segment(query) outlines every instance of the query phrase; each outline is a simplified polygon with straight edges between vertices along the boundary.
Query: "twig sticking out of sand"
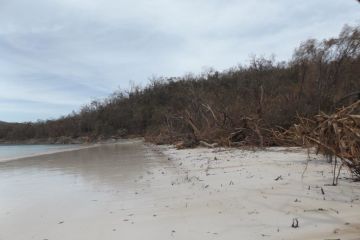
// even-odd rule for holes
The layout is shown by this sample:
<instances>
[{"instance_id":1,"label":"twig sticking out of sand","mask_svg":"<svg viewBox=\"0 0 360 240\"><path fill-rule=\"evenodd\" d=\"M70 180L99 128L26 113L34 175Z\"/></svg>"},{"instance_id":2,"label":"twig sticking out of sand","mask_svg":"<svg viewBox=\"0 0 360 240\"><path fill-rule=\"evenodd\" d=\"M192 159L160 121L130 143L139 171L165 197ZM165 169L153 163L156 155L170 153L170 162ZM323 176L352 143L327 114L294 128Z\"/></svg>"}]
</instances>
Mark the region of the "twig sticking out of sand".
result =
<instances>
[{"instance_id":1,"label":"twig sticking out of sand","mask_svg":"<svg viewBox=\"0 0 360 240\"><path fill-rule=\"evenodd\" d=\"M276 180L274 181L282 180L283 179L281 175L279 176L273 180Z\"/></svg>"},{"instance_id":2,"label":"twig sticking out of sand","mask_svg":"<svg viewBox=\"0 0 360 240\"><path fill-rule=\"evenodd\" d=\"M297 218L293 218L292 224L291 227L294 228L298 228L299 226L299 222Z\"/></svg>"}]
</instances>

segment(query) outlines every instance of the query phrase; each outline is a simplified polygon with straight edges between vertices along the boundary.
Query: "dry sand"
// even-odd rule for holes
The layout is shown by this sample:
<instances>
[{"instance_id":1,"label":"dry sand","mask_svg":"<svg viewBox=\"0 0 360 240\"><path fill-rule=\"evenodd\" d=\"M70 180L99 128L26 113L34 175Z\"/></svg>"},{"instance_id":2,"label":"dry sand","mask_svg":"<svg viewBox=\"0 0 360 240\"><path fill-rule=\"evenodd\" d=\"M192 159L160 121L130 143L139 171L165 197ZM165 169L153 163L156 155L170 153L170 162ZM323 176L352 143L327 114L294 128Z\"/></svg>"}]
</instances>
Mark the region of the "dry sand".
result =
<instances>
[{"instance_id":1,"label":"dry sand","mask_svg":"<svg viewBox=\"0 0 360 240\"><path fill-rule=\"evenodd\" d=\"M327 186L331 181L331 167L324 160L312 158L302 179L302 175L307 159L306 151L298 149L274 148L257 152L235 149L196 149L176 150L171 147L156 147L144 144L140 140L120 143L0 163L0 240L40 239L58 240L127 239L252 239L360 239L360 183L350 182L348 172L342 172L339 187ZM290 227L294 218L298 219L299 228Z\"/></svg>"}]
</instances>

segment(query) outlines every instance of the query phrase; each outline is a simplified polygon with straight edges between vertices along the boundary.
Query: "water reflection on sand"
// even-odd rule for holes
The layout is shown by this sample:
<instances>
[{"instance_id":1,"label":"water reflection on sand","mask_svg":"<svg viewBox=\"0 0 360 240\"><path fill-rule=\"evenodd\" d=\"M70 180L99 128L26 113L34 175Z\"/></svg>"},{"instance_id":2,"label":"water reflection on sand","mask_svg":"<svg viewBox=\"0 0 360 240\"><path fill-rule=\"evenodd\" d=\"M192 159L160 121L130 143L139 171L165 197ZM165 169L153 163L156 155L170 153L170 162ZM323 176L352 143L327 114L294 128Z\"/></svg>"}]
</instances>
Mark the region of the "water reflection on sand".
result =
<instances>
[{"instance_id":1,"label":"water reflection on sand","mask_svg":"<svg viewBox=\"0 0 360 240\"><path fill-rule=\"evenodd\" d=\"M110 217L109 212L115 212L128 207L133 204L137 189L146 189L146 184L138 181L145 173L160 164L167 164L162 156L155 156L139 141L133 141L53 154L0 163L0 239L101 239L103 237L112 238L103 233L103 228L88 234L78 229L97 228L95 221L111 225L118 219ZM66 225L66 232L62 226L62 232L58 225ZM79 238L74 238L71 234L79 235Z\"/></svg>"}]
</instances>

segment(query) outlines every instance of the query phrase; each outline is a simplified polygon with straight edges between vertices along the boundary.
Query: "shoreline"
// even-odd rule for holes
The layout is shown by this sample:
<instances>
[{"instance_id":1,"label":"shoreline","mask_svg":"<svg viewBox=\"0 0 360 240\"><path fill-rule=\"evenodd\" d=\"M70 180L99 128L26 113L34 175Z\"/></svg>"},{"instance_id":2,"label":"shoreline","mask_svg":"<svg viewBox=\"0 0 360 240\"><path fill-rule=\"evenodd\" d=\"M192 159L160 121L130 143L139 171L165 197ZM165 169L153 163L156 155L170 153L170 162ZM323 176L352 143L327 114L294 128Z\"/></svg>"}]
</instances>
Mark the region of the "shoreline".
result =
<instances>
[{"instance_id":1,"label":"shoreline","mask_svg":"<svg viewBox=\"0 0 360 240\"><path fill-rule=\"evenodd\" d=\"M0 157L0 163L26 159L31 158L33 158L43 156L47 156L59 153L66 152L76 151L89 148L96 147L100 146L100 144L90 144L86 146L83 145L78 147L70 148L68 148L53 150L48 151L44 152L35 153L27 155L16 157L7 158L1 159ZM30 145L32 144L28 144L26 145Z\"/></svg>"},{"instance_id":2,"label":"shoreline","mask_svg":"<svg viewBox=\"0 0 360 240\"><path fill-rule=\"evenodd\" d=\"M56 145L67 144L71 145L86 144L105 143L109 143L116 142L116 141L126 139L126 138L113 137L92 139L88 137L70 138L72 137L60 137L56 138L38 139L16 140L8 140L0 139L0 144L3 145Z\"/></svg>"},{"instance_id":3,"label":"shoreline","mask_svg":"<svg viewBox=\"0 0 360 240\"><path fill-rule=\"evenodd\" d=\"M2 159L0 157L0 163L20 160L38 157L55 155L56 154L67 152L77 151L85 149L100 147L100 146L116 144L124 142L138 141L139 139L135 138L133 139L119 139L115 141L111 141L111 142L106 141L95 143L74 144L72 145L79 145L76 147L74 147L59 149L36 153L17 157L6 158ZM22 145L26 146L33 145L56 145L54 144L0 144L4 146L8 145L10 146L17 145Z\"/></svg>"},{"instance_id":4,"label":"shoreline","mask_svg":"<svg viewBox=\"0 0 360 240\"><path fill-rule=\"evenodd\" d=\"M114 239L197 239L201 240L214 239L228 240L237 238L253 240L268 239L287 239L291 240L310 239L357 239L360 233L360 185L348 179L349 172L341 171L339 186L328 186L332 177L331 173L332 167L322 158L311 154L308 162L306 150L296 148L274 148L251 150L232 148L198 148L177 150L172 146L158 146L138 140L125 140L118 143L101 145L78 150L32 157L30 161L12 161L0 168L0 190L2 194L2 214L0 214L0 239L26 240L31 236L37 239L69 240L76 236L78 240ZM291 226L295 218L299 224L297 228ZM302 176L307 163L307 170Z\"/></svg>"}]
</instances>

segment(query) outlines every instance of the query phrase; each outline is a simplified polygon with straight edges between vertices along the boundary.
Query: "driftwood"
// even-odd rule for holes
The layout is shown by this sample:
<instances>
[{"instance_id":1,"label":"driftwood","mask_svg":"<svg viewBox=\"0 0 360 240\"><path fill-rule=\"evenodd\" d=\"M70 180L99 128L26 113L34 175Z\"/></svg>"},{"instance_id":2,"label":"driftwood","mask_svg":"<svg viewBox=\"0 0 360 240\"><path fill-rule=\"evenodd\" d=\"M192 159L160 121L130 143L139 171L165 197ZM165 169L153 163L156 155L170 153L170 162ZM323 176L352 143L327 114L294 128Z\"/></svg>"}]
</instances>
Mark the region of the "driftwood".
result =
<instances>
[{"instance_id":1,"label":"driftwood","mask_svg":"<svg viewBox=\"0 0 360 240\"><path fill-rule=\"evenodd\" d=\"M334 113L330 115L323 113L317 115L311 119L305 118L299 118L299 124L296 124L288 130L283 132L272 131L276 139L285 142L291 142L308 147L315 147L317 153L321 153L326 156L334 156L333 185L336 185L338 180L341 168L344 166L351 170L355 178L360 179L360 100L346 107L339 109ZM336 162L339 158L340 163Z\"/></svg>"},{"instance_id":2,"label":"driftwood","mask_svg":"<svg viewBox=\"0 0 360 240\"><path fill-rule=\"evenodd\" d=\"M201 140L199 142L200 145L208 148L213 148L218 146L218 143L213 143L211 144Z\"/></svg>"},{"instance_id":3,"label":"driftwood","mask_svg":"<svg viewBox=\"0 0 360 240\"><path fill-rule=\"evenodd\" d=\"M257 146L261 147L274 145L274 143L271 131L263 126L262 119L256 118L245 117L242 119L243 125L241 128L236 128L234 132L230 133L228 140L230 146L241 146L248 145Z\"/></svg>"}]
</instances>

